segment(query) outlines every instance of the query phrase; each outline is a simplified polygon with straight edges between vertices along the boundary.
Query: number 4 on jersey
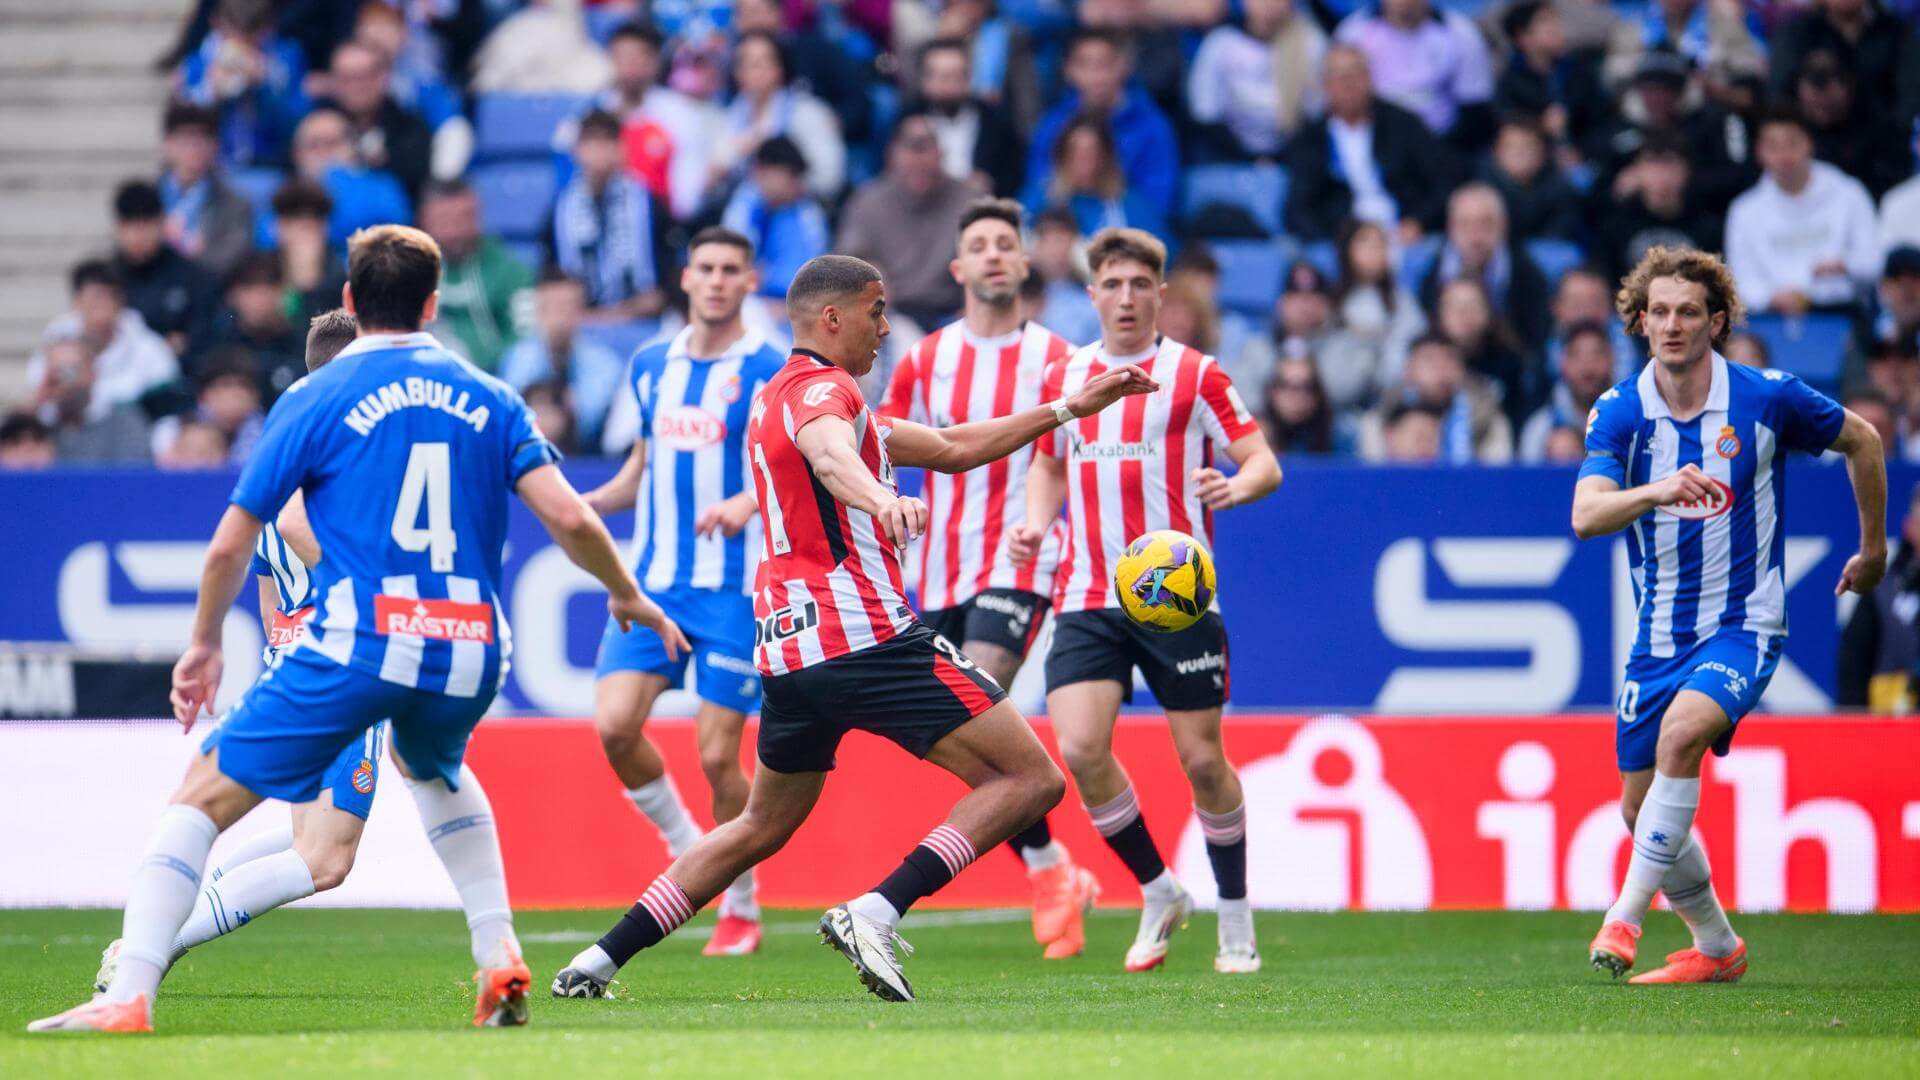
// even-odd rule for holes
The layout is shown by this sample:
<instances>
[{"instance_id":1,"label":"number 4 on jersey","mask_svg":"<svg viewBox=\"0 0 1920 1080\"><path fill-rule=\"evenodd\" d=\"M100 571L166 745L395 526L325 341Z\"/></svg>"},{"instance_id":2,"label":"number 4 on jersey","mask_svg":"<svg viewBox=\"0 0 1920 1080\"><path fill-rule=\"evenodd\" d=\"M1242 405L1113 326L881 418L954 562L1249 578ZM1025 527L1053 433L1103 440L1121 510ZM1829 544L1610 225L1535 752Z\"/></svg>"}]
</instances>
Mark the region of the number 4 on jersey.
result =
<instances>
[{"instance_id":1,"label":"number 4 on jersey","mask_svg":"<svg viewBox=\"0 0 1920 1080\"><path fill-rule=\"evenodd\" d=\"M411 447L391 527L392 538L402 550L410 552L429 551L432 572L447 573L453 570L457 539L452 523L450 447L446 442L415 443ZM425 505L427 523L424 529L418 525L423 500Z\"/></svg>"}]
</instances>

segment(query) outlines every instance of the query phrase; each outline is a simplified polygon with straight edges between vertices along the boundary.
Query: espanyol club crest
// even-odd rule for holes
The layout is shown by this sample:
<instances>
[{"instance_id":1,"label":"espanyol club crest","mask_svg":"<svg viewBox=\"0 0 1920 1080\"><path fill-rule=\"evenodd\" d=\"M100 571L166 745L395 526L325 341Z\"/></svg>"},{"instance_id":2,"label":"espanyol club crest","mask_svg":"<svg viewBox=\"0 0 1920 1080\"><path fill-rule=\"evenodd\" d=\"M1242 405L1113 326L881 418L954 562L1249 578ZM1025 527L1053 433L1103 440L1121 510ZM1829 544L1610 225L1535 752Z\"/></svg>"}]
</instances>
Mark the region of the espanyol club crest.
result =
<instances>
[{"instance_id":1,"label":"espanyol club crest","mask_svg":"<svg viewBox=\"0 0 1920 1080\"><path fill-rule=\"evenodd\" d=\"M728 377L723 383L719 390L719 396L725 402L730 404L738 401L741 393L741 380L737 374Z\"/></svg>"},{"instance_id":2,"label":"espanyol club crest","mask_svg":"<svg viewBox=\"0 0 1920 1080\"><path fill-rule=\"evenodd\" d=\"M365 758L353 771L350 782L355 791L363 795L372 793L375 785L375 773L374 766L371 760Z\"/></svg>"},{"instance_id":3,"label":"espanyol club crest","mask_svg":"<svg viewBox=\"0 0 1920 1080\"><path fill-rule=\"evenodd\" d=\"M1742 450L1742 444L1732 426L1724 426L1721 430L1715 445L1717 451L1721 457L1728 459L1736 458Z\"/></svg>"}]
</instances>

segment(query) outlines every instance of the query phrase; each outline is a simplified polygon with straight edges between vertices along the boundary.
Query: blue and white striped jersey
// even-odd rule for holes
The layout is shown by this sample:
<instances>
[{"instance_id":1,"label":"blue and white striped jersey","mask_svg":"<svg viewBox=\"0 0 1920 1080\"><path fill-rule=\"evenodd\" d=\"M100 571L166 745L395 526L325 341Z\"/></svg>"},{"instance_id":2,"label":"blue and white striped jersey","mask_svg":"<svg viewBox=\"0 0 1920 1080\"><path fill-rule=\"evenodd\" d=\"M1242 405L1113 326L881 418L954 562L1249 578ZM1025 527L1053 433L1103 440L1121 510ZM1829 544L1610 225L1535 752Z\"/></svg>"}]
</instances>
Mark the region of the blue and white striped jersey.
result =
<instances>
[{"instance_id":1,"label":"blue and white striped jersey","mask_svg":"<svg viewBox=\"0 0 1920 1080\"><path fill-rule=\"evenodd\" d=\"M649 592L685 587L750 594L762 543L758 514L735 537L698 537L693 528L702 509L752 488L751 465L745 457L745 435L752 399L784 364L786 357L751 331L716 359L689 356L690 327L669 340L640 349L630 366L629 386L636 399L648 466L641 493L644 516L636 534L636 574Z\"/></svg>"},{"instance_id":2,"label":"blue and white striped jersey","mask_svg":"<svg viewBox=\"0 0 1920 1080\"><path fill-rule=\"evenodd\" d=\"M313 602L312 580L306 566L287 543L274 522L269 520L264 523L251 565L255 577L271 577L275 585L280 613L290 616Z\"/></svg>"},{"instance_id":3,"label":"blue and white striped jersey","mask_svg":"<svg viewBox=\"0 0 1920 1080\"><path fill-rule=\"evenodd\" d=\"M1838 437L1845 416L1841 406L1790 374L1732 364L1715 352L1706 409L1693 420L1676 421L1655 384L1654 363L1602 395L1590 415L1581 476L1604 475L1627 488L1657 482L1692 463L1717 484L1720 494L1704 503L1658 508L1635 521L1626 535L1640 623L1632 656L1672 657L1725 629L1758 633L1763 650L1769 638L1786 635L1784 561L1785 455L1788 449L1820 454Z\"/></svg>"},{"instance_id":4,"label":"blue and white striped jersey","mask_svg":"<svg viewBox=\"0 0 1920 1080\"><path fill-rule=\"evenodd\" d=\"M325 367L290 386L270 413L262 437L231 495L231 502L270 523L295 490L303 491L311 528L326 558L309 572L314 616L298 646L395 684L462 698L494 693L505 674L510 638L498 601L509 492L523 474L560 459L517 392L441 347L430 334L361 336Z\"/></svg>"}]
</instances>

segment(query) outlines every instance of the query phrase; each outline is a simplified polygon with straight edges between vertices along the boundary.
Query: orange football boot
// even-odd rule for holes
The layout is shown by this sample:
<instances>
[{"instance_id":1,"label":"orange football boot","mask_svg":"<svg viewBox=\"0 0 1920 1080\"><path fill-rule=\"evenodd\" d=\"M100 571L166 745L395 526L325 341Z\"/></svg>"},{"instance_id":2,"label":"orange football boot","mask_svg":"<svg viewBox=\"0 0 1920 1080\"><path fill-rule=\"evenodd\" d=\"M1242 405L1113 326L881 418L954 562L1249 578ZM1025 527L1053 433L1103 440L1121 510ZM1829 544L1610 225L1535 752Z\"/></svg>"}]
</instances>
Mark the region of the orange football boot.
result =
<instances>
[{"instance_id":1,"label":"orange football boot","mask_svg":"<svg viewBox=\"0 0 1920 1080\"><path fill-rule=\"evenodd\" d=\"M54 1016L30 1022L26 1030L33 1033L56 1032L82 1032L148 1033L152 1031L150 1003L144 994L128 1002L114 1003L98 998Z\"/></svg>"},{"instance_id":2,"label":"orange football boot","mask_svg":"<svg viewBox=\"0 0 1920 1080\"><path fill-rule=\"evenodd\" d=\"M1736 949L1724 958L1710 957L1692 947L1669 954L1663 967L1632 977L1629 981L1634 984L1730 983L1738 981L1747 971L1747 951L1743 940L1736 938Z\"/></svg>"},{"instance_id":3,"label":"orange football boot","mask_svg":"<svg viewBox=\"0 0 1920 1080\"><path fill-rule=\"evenodd\" d=\"M531 974L517 950L508 949L507 954L509 962L502 966L480 969L474 976L477 989L474 1026L521 1026L528 1022L527 990L531 984Z\"/></svg>"},{"instance_id":4,"label":"orange football boot","mask_svg":"<svg viewBox=\"0 0 1920 1080\"><path fill-rule=\"evenodd\" d=\"M756 952L760 946L762 935L762 927L760 922L729 913L722 913L711 936L703 949L703 956L741 956Z\"/></svg>"},{"instance_id":5,"label":"orange football boot","mask_svg":"<svg viewBox=\"0 0 1920 1080\"><path fill-rule=\"evenodd\" d=\"M1072 866L1065 882L1067 893L1065 897L1066 921L1060 934L1047 942L1043 955L1045 959L1064 959L1080 955L1084 951L1085 939L1084 920L1100 894L1100 886L1092 872L1082 867Z\"/></svg>"},{"instance_id":6,"label":"orange football boot","mask_svg":"<svg viewBox=\"0 0 1920 1080\"><path fill-rule=\"evenodd\" d=\"M1634 965L1638 940L1642 932L1640 928L1623 921L1609 921L1604 924L1590 946L1590 962L1595 969L1608 971L1615 979L1630 970Z\"/></svg>"}]
</instances>

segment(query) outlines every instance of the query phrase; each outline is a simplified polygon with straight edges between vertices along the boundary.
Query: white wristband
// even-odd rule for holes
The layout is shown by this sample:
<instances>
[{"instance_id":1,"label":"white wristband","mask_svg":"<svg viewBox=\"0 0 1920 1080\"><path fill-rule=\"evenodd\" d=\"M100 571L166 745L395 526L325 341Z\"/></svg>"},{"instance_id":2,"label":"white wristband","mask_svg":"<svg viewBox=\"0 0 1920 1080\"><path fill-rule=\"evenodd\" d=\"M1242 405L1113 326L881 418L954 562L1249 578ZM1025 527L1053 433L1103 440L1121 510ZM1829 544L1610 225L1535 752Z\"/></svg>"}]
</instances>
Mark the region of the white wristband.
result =
<instances>
[{"instance_id":1,"label":"white wristband","mask_svg":"<svg viewBox=\"0 0 1920 1080\"><path fill-rule=\"evenodd\" d=\"M1049 407L1052 409L1057 420L1062 425L1068 425L1078 418L1068 406L1065 399L1061 398L1051 402Z\"/></svg>"}]
</instances>

